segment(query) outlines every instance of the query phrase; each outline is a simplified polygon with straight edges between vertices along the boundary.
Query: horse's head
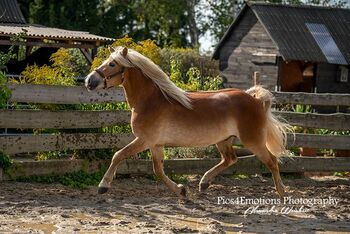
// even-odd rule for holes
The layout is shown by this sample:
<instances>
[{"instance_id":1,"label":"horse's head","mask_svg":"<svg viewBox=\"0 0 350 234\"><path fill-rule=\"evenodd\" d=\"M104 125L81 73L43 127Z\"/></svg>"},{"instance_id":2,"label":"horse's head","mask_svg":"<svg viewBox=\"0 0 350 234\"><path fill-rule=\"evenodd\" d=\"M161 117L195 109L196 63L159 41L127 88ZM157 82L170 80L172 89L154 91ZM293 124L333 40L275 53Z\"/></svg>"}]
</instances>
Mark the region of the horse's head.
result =
<instances>
[{"instance_id":1,"label":"horse's head","mask_svg":"<svg viewBox=\"0 0 350 234\"><path fill-rule=\"evenodd\" d=\"M124 77L125 67L121 66L112 56L108 56L110 57L104 61L101 65L86 76L85 80L85 84L86 88L90 91L94 90L111 88L112 87L117 86L123 83ZM122 56L126 57L129 50L125 47L121 52ZM111 52L111 55L116 52L113 47L109 47L109 51Z\"/></svg>"}]
</instances>

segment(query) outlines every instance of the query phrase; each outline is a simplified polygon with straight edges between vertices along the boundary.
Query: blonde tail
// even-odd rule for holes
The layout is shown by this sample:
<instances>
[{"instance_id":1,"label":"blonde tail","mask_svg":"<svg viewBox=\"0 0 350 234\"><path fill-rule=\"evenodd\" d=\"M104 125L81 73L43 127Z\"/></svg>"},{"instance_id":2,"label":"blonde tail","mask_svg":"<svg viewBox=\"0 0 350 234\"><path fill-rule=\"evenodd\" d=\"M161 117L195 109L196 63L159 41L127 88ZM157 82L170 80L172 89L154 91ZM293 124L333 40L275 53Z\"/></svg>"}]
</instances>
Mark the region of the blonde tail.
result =
<instances>
[{"instance_id":1,"label":"blonde tail","mask_svg":"<svg viewBox=\"0 0 350 234\"><path fill-rule=\"evenodd\" d=\"M267 139L266 146L270 152L272 154L276 157L284 156L286 155L290 155L290 152L286 149L287 141L287 131L293 132L292 127L283 119L276 116L272 113L271 108L274 98L273 94L259 85L257 85L245 91L250 95L262 101L263 103L267 118Z\"/></svg>"}]
</instances>

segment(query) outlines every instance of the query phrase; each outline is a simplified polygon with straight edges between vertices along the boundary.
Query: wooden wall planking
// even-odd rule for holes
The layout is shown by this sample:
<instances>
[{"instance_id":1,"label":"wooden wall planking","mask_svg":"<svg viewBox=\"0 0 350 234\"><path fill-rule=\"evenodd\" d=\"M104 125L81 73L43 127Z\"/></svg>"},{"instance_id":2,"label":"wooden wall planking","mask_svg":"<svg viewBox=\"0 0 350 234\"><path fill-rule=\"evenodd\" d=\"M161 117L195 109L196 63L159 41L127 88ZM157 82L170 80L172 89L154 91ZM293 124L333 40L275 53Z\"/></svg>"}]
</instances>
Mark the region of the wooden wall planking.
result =
<instances>
[{"instance_id":1,"label":"wooden wall planking","mask_svg":"<svg viewBox=\"0 0 350 234\"><path fill-rule=\"evenodd\" d=\"M252 78L254 71L259 71L261 74L261 82L272 91L277 83L277 76L278 70L275 62L271 62L270 56L266 61L261 61L261 56L257 56L257 54L263 55L264 54L274 54L277 56L278 52L273 42L262 25L257 19L255 15L251 9L248 9L242 17L236 24L234 29L229 36L220 49L219 68L222 74L228 82L226 87L236 87L244 89L249 88L253 83Z\"/></svg>"}]
</instances>

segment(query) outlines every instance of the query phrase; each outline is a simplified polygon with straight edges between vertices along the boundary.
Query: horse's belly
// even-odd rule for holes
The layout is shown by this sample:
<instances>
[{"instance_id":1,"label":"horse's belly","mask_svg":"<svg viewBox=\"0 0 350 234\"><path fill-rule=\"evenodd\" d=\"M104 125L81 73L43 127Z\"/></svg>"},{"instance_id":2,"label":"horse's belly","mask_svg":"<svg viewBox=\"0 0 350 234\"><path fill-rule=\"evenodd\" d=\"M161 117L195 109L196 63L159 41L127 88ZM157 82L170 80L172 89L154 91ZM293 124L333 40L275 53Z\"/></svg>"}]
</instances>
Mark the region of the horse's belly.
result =
<instances>
[{"instance_id":1,"label":"horse's belly","mask_svg":"<svg viewBox=\"0 0 350 234\"><path fill-rule=\"evenodd\" d=\"M227 124L223 124L197 125L187 126L181 125L171 125L166 128L162 129L159 139L162 145L171 146L196 147L205 146L217 143L228 138L233 135L239 136L235 124L231 122L232 123Z\"/></svg>"}]
</instances>

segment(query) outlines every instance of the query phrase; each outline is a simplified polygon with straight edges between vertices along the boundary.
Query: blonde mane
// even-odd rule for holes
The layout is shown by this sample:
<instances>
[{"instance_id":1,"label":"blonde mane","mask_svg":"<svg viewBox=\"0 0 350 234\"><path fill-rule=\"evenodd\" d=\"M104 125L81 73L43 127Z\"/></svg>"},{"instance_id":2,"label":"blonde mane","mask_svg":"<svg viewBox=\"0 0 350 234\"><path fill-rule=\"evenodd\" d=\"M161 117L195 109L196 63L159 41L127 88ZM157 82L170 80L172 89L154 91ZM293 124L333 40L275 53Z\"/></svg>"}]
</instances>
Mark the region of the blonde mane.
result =
<instances>
[{"instance_id":1,"label":"blonde mane","mask_svg":"<svg viewBox=\"0 0 350 234\"><path fill-rule=\"evenodd\" d=\"M136 67L140 69L144 75L151 79L159 88L165 97L167 99L171 98L177 101L186 108L190 109L192 108L191 101L186 92L175 85L165 73L154 63L148 58L144 56L136 51L132 49L128 49L128 53L125 57L122 55L123 47L120 46L115 48L115 52L111 54L112 58L121 65L125 67Z\"/></svg>"}]
</instances>

